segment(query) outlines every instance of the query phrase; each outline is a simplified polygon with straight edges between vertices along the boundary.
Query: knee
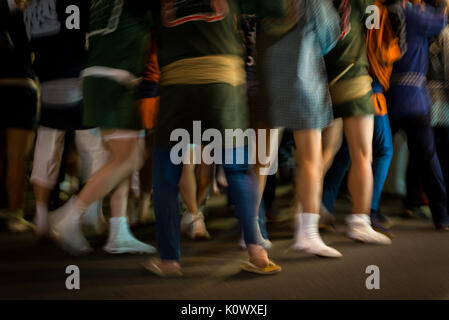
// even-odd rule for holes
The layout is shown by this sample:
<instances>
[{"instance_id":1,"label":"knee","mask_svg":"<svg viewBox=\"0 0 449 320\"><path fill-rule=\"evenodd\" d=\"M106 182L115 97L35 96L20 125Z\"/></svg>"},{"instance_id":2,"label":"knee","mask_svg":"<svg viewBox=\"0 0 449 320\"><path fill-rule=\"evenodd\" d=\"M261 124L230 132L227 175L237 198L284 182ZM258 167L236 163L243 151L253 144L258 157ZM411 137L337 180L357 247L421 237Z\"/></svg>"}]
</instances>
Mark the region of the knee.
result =
<instances>
[{"instance_id":1,"label":"knee","mask_svg":"<svg viewBox=\"0 0 449 320\"><path fill-rule=\"evenodd\" d=\"M314 180L321 180L323 177L324 169L324 165L322 161L303 161L301 164L302 172L304 173L310 178Z\"/></svg>"},{"instance_id":2,"label":"knee","mask_svg":"<svg viewBox=\"0 0 449 320\"><path fill-rule=\"evenodd\" d=\"M140 169L142 166L144 162L144 156L140 149L136 146L128 152L124 152L119 154L114 155L113 160L118 166L120 166L125 169L132 172L136 169Z\"/></svg>"},{"instance_id":3,"label":"knee","mask_svg":"<svg viewBox=\"0 0 449 320\"><path fill-rule=\"evenodd\" d=\"M380 146L379 146L373 150L374 158L381 158L389 160L391 160L393 156L394 151L393 149L393 145L391 144L384 144Z\"/></svg>"}]
</instances>

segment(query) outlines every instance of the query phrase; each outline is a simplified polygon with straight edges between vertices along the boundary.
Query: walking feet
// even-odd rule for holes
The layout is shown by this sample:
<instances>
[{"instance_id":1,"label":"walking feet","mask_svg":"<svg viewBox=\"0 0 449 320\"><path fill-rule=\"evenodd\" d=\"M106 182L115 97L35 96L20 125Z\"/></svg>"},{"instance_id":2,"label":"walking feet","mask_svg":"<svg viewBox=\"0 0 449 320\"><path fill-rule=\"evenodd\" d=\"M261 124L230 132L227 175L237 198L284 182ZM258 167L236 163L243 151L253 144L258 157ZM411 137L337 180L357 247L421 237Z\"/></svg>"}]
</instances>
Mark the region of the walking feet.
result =
<instances>
[{"instance_id":1,"label":"walking feet","mask_svg":"<svg viewBox=\"0 0 449 320\"><path fill-rule=\"evenodd\" d=\"M294 244L292 248L295 251L305 252L319 256L333 258L340 258L344 256L341 253L335 249L328 246L323 242L320 236L318 228L318 223L320 216L319 214L304 213L296 214L296 228Z\"/></svg>"},{"instance_id":2,"label":"walking feet","mask_svg":"<svg viewBox=\"0 0 449 320\"><path fill-rule=\"evenodd\" d=\"M151 258L142 263L142 266L147 270L158 276L163 277L180 277L183 275L182 270L180 265L177 261L171 260L164 260L153 258Z\"/></svg>"},{"instance_id":3,"label":"walking feet","mask_svg":"<svg viewBox=\"0 0 449 320\"><path fill-rule=\"evenodd\" d=\"M348 237L354 240L366 243L386 245L390 245L392 243L391 239L384 235L376 231L372 228L371 223L370 216L366 214L350 214L346 219L348 226Z\"/></svg>"},{"instance_id":4,"label":"walking feet","mask_svg":"<svg viewBox=\"0 0 449 320\"><path fill-rule=\"evenodd\" d=\"M66 251L73 255L81 255L90 253L92 250L88 242L82 233L81 228L81 217L83 212L75 206L76 198L72 198L60 208L50 214L49 223L53 239L59 245Z\"/></svg>"},{"instance_id":5,"label":"walking feet","mask_svg":"<svg viewBox=\"0 0 449 320\"><path fill-rule=\"evenodd\" d=\"M49 220L49 224L51 231L52 238L66 251L73 255L81 255L91 253L92 249L81 230L82 210L77 208L74 197L63 206L54 212L50 214ZM151 254L156 252L155 248L136 239L132 234L128 225L128 221L126 217L110 218L110 230L107 243L104 247L105 251L112 254L134 253Z\"/></svg>"},{"instance_id":6,"label":"walking feet","mask_svg":"<svg viewBox=\"0 0 449 320\"><path fill-rule=\"evenodd\" d=\"M186 234L189 238L194 240L199 239L209 239L210 237L205 224L204 220L204 216L202 211L195 215L187 211L185 211L182 216L181 221L181 231Z\"/></svg>"},{"instance_id":7,"label":"walking feet","mask_svg":"<svg viewBox=\"0 0 449 320\"><path fill-rule=\"evenodd\" d=\"M110 218L110 230L108 239L107 243L104 247L105 251L111 254L137 253L144 254L152 254L156 252L156 249L152 246L142 242L136 239L132 234L129 228L128 222L126 217L119 217L115 218Z\"/></svg>"},{"instance_id":8,"label":"walking feet","mask_svg":"<svg viewBox=\"0 0 449 320\"><path fill-rule=\"evenodd\" d=\"M250 244L248 247L248 251L250 256L249 260L242 263L240 268L245 271L257 274L265 275L269 275L274 274L281 272L282 268L276 264L268 258L268 254L266 249L259 245L254 245Z\"/></svg>"}]
</instances>

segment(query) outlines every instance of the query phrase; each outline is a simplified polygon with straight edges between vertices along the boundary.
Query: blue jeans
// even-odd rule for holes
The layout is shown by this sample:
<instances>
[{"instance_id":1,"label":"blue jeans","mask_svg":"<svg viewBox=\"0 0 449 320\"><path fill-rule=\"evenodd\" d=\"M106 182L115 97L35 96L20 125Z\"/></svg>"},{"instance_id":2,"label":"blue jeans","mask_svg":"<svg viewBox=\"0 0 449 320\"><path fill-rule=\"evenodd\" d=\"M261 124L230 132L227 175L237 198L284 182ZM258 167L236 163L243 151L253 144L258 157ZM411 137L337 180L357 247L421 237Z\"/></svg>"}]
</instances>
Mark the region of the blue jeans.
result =
<instances>
[{"instance_id":1,"label":"blue jeans","mask_svg":"<svg viewBox=\"0 0 449 320\"><path fill-rule=\"evenodd\" d=\"M392 158L393 154L393 143L391 130L388 115L383 116L375 116L374 121L373 150L373 191L371 209L373 211L378 211L381 196ZM323 188L323 204L330 212L334 212L334 204L338 195L340 186L350 165L350 156L346 140L344 140L341 148L337 154L331 167L325 176Z\"/></svg>"},{"instance_id":2,"label":"blue jeans","mask_svg":"<svg viewBox=\"0 0 449 320\"><path fill-rule=\"evenodd\" d=\"M180 256L180 210L177 199L179 190L178 186L182 170L182 164L177 165L172 163L170 156L170 148L162 147L155 147L153 150L153 192L156 222L156 235L161 259L166 260L179 260ZM230 195L233 200L240 223L243 231L246 244L261 244L261 232L257 224L258 210L257 206L258 198L258 184L252 168L248 163L248 149L246 146L244 149L246 162L243 164L223 164L223 166L229 186ZM223 163L225 162L225 150L223 153ZM227 149L233 151L235 156L236 149Z\"/></svg>"}]
</instances>

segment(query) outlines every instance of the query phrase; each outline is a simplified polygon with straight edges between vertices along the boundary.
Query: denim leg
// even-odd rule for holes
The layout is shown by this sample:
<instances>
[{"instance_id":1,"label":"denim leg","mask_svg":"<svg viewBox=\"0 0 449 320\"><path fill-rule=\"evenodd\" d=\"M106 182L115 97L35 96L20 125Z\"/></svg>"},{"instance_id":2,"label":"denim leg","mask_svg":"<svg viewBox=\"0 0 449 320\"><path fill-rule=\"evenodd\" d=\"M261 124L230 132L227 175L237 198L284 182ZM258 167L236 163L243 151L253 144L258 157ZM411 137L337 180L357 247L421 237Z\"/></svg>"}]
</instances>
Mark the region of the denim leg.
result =
<instances>
[{"instance_id":1,"label":"denim leg","mask_svg":"<svg viewBox=\"0 0 449 320\"><path fill-rule=\"evenodd\" d=\"M235 164L235 161L231 164L224 163L223 166L229 186L228 191L233 203L242 228L245 241L246 244L261 244L261 232L259 228L258 217L258 210L257 206L258 202L258 185L256 177L252 167L248 163L248 159L245 155L245 164ZM234 152L238 149L225 149L223 155L228 152ZM248 153L248 148L244 147L246 156Z\"/></svg>"},{"instance_id":2,"label":"denim leg","mask_svg":"<svg viewBox=\"0 0 449 320\"><path fill-rule=\"evenodd\" d=\"M262 200L259 207L258 217L258 221L259 229L263 238L268 240L268 234L266 226L266 218L264 201L262 198Z\"/></svg>"},{"instance_id":3,"label":"denim leg","mask_svg":"<svg viewBox=\"0 0 449 320\"><path fill-rule=\"evenodd\" d=\"M374 211L379 211L379 205L382 192L388 172L393 155L393 142L389 120L387 115L382 116L375 116L374 123L373 152L373 176L374 180L373 187L373 192L371 209Z\"/></svg>"},{"instance_id":4,"label":"denim leg","mask_svg":"<svg viewBox=\"0 0 449 320\"><path fill-rule=\"evenodd\" d=\"M177 165L173 164L170 158L170 148L156 147L153 150L153 193L156 222L156 236L161 259L166 260L179 260L180 256L180 211L178 199L179 190L178 186L182 170L182 164Z\"/></svg>"},{"instance_id":5,"label":"denim leg","mask_svg":"<svg viewBox=\"0 0 449 320\"><path fill-rule=\"evenodd\" d=\"M324 180L323 187L323 191L322 202L328 211L332 213L334 212L334 205L338 195L341 184L344 178L346 173L350 166L350 157L347 143L345 138L343 139L343 143L340 149L336 155L332 165L326 174Z\"/></svg>"}]
</instances>

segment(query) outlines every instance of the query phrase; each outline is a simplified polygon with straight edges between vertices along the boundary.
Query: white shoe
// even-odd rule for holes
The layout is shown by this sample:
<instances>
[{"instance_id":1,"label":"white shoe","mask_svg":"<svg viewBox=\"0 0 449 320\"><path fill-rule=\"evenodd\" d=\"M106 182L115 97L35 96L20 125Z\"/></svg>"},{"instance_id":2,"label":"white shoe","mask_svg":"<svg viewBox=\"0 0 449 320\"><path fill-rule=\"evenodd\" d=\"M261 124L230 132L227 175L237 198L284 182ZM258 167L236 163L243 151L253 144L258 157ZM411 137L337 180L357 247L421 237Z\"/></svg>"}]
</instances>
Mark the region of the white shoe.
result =
<instances>
[{"instance_id":1,"label":"white shoe","mask_svg":"<svg viewBox=\"0 0 449 320\"><path fill-rule=\"evenodd\" d=\"M194 239L209 239L210 237L205 224L204 219L204 215L200 211L196 216L186 211L183 215L181 219L181 231L186 234L189 238Z\"/></svg>"},{"instance_id":2,"label":"white shoe","mask_svg":"<svg viewBox=\"0 0 449 320\"><path fill-rule=\"evenodd\" d=\"M154 254L157 250L153 246L146 244L136 239L132 234L129 228L127 220L124 216L123 218L111 218L110 220L111 224L109 236L107 243L103 248L107 253L113 254L136 253L147 254Z\"/></svg>"},{"instance_id":3,"label":"white shoe","mask_svg":"<svg viewBox=\"0 0 449 320\"><path fill-rule=\"evenodd\" d=\"M133 237L125 238L120 238L118 237L113 240L108 242L103 249L107 252L111 254L123 254L127 253L134 254L152 254L157 252L156 248L152 246L142 242Z\"/></svg>"},{"instance_id":4,"label":"white shoe","mask_svg":"<svg viewBox=\"0 0 449 320\"><path fill-rule=\"evenodd\" d=\"M350 214L346 219L349 228L348 233L348 237L354 240L359 241L366 243L379 244L386 245L390 245L392 242L390 238L376 231L371 227L371 223L369 215L363 214Z\"/></svg>"},{"instance_id":5,"label":"white shoe","mask_svg":"<svg viewBox=\"0 0 449 320\"><path fill-rule=\"evenodd\" d=\"M49 219L49 223L53 238L63 249L73 255L87 254L93 251L88 242L82 233L81 228L81 218L82 212L79 212L74 206L75 198L72 198L63 206L52 213L50 213Z\"/></svg>"},{"instance_id":6,"label":"white shoe","mask_svg":"<svg viewBox=\"0 0 449 320\"><path fill-rule=\"evenodd\" d=\"M8 216L6 224L7 224L7 227L10 232L19 233L27 232L33 230L34 226L28 221L24 218L24 214L22 210L18 210L15 212L10 212Z\"/></svg>"},{"instance_id":7,"label":"white shoe","mask_svg":"<svg viewBox=\"0 0 449 320\"><path fill-rule=\"evenodd\" d=\"M102 207L102 200L99 200L90 205L83 216L82 221L83 226L87 227L88 230L97 235L100 235L106 232L107 228L107 223L104 218Z\"/></svg>"},{"instance_id":8,"label":"white shoe","mask_svg":"<svg viewBox=\"0 0 449 320\"><path fill-rule=\"evenodd\" d=\"M317 214L301 213L296 215L296 221L297 225L296 228L294 244L291 250L313 254L318 256L334 258L340 258L344 256L341 253L335 249L328 246L323 242L320 236L318 229L318 221L320 216Z\"/></svg>"}]
</instances>

